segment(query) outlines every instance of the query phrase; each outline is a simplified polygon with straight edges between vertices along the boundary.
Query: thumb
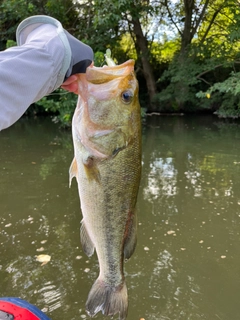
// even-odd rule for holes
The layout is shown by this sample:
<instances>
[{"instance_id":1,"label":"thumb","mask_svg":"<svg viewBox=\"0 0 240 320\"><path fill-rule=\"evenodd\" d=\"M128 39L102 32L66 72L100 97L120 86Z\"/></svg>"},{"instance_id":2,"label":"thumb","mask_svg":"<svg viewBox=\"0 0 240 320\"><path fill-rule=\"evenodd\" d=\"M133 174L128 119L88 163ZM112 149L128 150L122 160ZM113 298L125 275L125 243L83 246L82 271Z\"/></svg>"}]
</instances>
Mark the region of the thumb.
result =
<instances>
[{"instance_id":1,"label":"thumb","mask_svg":"<svg viewBox=\"0 0 240 320\"><path fill-rule=\"evenodd\" d=\"M68 91L71 92L78 94L78 79L77 75L73 75L71 76L64 82L63 83L61 86L62 89L63 87L63 89Z\"/></svg>"}]
</instances>

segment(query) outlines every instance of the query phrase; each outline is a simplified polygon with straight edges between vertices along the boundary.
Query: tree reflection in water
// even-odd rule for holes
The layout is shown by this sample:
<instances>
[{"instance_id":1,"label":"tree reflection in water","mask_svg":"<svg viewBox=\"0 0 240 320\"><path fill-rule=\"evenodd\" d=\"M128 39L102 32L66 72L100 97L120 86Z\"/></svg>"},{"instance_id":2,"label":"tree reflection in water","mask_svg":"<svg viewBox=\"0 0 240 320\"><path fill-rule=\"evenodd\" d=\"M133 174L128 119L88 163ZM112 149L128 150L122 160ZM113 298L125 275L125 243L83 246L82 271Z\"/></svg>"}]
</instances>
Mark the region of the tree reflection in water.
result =
<instances>
[{"instance_id":1,"label":"tree reflection in water","mask_svg":"<svg viewBox=\"0 0 240 320\"><path fill-rule=\"evenodd\" d=\"M148 117L143 128L143 168L141 186L137 205L139 226L137 251L126 265L126 279L129 290L129 319L186 320L238 320L240 311L239 298L240 276L240 236L240 128L238 123L231 123L211 117ZM24 119L8 130L1 132L0 146L1 150L0 159L0 242L1 246L0 265L1 296L17 296L27 300L45 311L53 320L86 318L85 302L92 283L98 273L98 266L96 256L88 259L82 251L79 238L79 225L81 217L76 183L68 190L68 171L73 155L70 132L61 131L49 121L28 121ZM52 260L43 266L37 261L35 256L41 253L50 255ZM104 319L99 314L96 319Z\"/></svg>"}]
</instances>

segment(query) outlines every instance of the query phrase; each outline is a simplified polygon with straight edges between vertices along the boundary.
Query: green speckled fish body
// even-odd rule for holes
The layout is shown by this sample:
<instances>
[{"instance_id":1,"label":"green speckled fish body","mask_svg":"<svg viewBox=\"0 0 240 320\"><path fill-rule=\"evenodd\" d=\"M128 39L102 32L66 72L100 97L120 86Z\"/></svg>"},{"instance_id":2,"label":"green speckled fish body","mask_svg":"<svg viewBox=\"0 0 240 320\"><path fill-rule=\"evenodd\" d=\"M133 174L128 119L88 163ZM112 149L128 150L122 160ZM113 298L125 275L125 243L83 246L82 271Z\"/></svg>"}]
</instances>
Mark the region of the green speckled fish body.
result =
<instances>
[{"instance_id":1,"label":"green speckled fish body","mask_svg":"<svg viewBox=\"0 0 240 320\"><path fill-rule=\"evenodd\" d=\"M138 100L138 85L134 72L134 61L130 60L121 65L100 68L88 67L86 74L79 75L79 87L80 95L73 119L74 158L70 170L70 180L74 175L77 179L83 220L81 230L81 240L85 253L90 257L96 249L100 269L100 273L89 294L86 306L89 315L93 316L100 311L105 315L113 315L119 312L119 319L125 319L127 315L128 300L123 267L124 259L128 259L132 254L136 245L136 218L135 209L141 173L141 121L140 108Z\"/></svg>"}]
</instances>

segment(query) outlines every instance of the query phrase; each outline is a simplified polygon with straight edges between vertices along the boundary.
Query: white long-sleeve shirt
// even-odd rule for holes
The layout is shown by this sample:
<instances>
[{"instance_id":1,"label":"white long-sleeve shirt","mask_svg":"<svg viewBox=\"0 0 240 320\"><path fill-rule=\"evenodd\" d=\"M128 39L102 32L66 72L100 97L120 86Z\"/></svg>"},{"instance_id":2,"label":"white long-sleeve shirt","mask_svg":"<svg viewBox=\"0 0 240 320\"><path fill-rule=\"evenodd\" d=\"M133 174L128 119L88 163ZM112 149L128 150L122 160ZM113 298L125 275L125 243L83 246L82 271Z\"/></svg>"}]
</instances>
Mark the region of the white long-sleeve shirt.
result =
<instances>
[{"instance_id":1,"label":"white long-sleeve shirt","mask_svg":"<svg viewBox=\"0 0 240 320\"><path fill-rule=\"evenodd\" d=\"M35 29L30 26L33 30L26 35L24 33L27 28L23 29L24 43L17 47L13 47L1 52L0 53L0 130L8 127L18 120L32 103L38 101L44 96L50 93L62 84L64 77L69 66L71 57L70 48L66 37L59 21L58 25L48 24L42 24L34 25ZM21 44L21 31L19 34L20 44Z\"/></svg>"}]
</instances>

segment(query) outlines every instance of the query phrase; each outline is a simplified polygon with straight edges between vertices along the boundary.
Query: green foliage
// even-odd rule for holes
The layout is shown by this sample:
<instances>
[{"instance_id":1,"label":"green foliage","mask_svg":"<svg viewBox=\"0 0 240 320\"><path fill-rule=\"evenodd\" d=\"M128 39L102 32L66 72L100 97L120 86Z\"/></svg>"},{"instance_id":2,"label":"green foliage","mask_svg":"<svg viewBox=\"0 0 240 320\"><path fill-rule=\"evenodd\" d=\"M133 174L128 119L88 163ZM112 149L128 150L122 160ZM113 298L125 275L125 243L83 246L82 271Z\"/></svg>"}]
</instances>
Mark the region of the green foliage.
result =
<instances>
[{"instance_id":1,"label":"green foliage","mask_svg":"<svg viewBox=\"0 0 240 320\"><path fill-rule=\"evenodd\" d=\"M15 38L15 32L18 24L26 17L36 14L46 14L54 17L61 21L65 29L86 43L92 46L95 53L94 64L99 67L105 64L104 53L107 48L111 48L113 56L119 64L131 58L137 61L135 65L140 87L140 97L143 101L147 100L149 86L147 84L148 75L142 64L142 50L139 45L139 34L143 32L142 40L146 45L148 59L157 83L158 92L153 101L155 109L166 112L191 112L205 110L216 111L217 115L239 117L239 103L240 79L239 75L240 47L240 9L235 0L214 0L208 1L194 0L190 2L184 1L162 1L160 6L158 1L98 0L94 1L52 0L30 1L20 0L1 0L0 5L0 30L1 34L0 49L4 49L16 45ZM54 115L54 120L61 122L64 126L70 124L72 115L76 104L77 96L60 90L36 103L29 113L45 112ZM140 31L136 31L137 26L134 22L138 21L140 25ZM190 14L190 25L185 24ZM201 11L206 3L206 11ZM145 109L150 109L149 104Z\"/></svg>"},{"instance_id":2,"label":"green foliage","mask_svg":"<svg viewBox=\"0 0 240 320\"><path fill-rule=\"evenodd\" d=\"M122 61L129 59L132 59L137 60L137 55L136 51L135 44L129 32L125 33L125 35L124 33L119 41L119 46L117 47L121 50L117 50L116 54L119 58L121 62Z\"/></svg>"},{"instance_id":3,"label":"green foliage","mask_svg":"<svg viewBox=\"0 0 240 320\"><path fill-rule=\"evenodd\" d=\"M176 53L179 49L179 41L175 39L176 40L171 40L167 41L162 44L162 43L153 42L151 45L151 53L153 57L156 57L156 60L160 63L170 63L173 59Z\"/></svg>"},{"instance_id":4,"label":"green foliage","mask_svg":"<svg viewBox=\"0 0 240 320\"><path fill-rule=\"evenodd\" d=\"M208 86L202 86L198 93L197 92L196 97L201 98L200 102L208 105L217 111L214 112L220 117L225 117L236 118L240 116L240 94L239 55L240 23L239 14L240 12L234 1L228 0L228 6L223 7L218 16L218 22L212 29L205 41L204 46L200 46L202 55L209 66L210 73L206 72L207 82Z\"/></svg>"},{"instance_id":5,"label":"green foliage","mask_svg":"<svg viewBox=\"0 0 240 320\"><path fill-rule=\"evenodd\" d=\"M199 26L197 36L193 38L193 34L190 34L192 41L185 49L175 53L175 55L170 63L168 68L159 78L158 82L159 92L155 97L154 101L157 108L161 111L169 112L182 111L198 111L204 109L212 110L221 115L225 112L226 117L230 115L234 117L238 114L238 96L235 94L238 89L236 75L234 80L236 85L232 83L233 79L229 79L230 70L235 70L236 66L234 62L238 61L239 51L240 24L239 9L233 0L219 1L221 0L212 0L208 5L204 18ZM184 15L181 9L181 4L179 1L176 5L169 6L170 13L174 11L174 6L177 10L169 16L181 32L181 41L187 32L184 25L177 21L177 15ZM213 90L217 91L209 100L206 96L206 93ZM202 95L206 98L202 100L198 99L202 94L197 94L199 91L206 92ZM232 90L227 92L224 91L228 86L232 86ZM193 20L200 18L197 16Z\"/></svg>"},{"instance_id":6,"label":"green foliage","mask_svg":"<svg viewBox=\"0 0 240 320\"><path fill-rule=\"evenodd\" d=\"M218 82L213 85L205 92L199 91L196 96L199 98L212 99L219 97L219 101L220 107L215 113L221 117L240 118L240 72L231 72L229 78L222 82Z\"/></svg>"},{"instance_id":7,"label":"green foliage","mask_svg":"<svg viewBox=\"0 0 240 320\"><path fill-rule=\"evenodd\" d=\"M17 45L16 41L12 40L7 40L6 47L7 48L13 47Z\"/></svg>"},{"instance_id":8,"label":"green foliage","mask_svg":"<svg viewBox=\"0 0 240 320\"><path fill-rule=\"evenodd\" d=\"M94 55L94 66L99 67L103 66L105 62L105 60L104 53L98 51L98 53L97 51Z\"/></svg>"},{"instance_id":9,"label":"green foliage","mask_svg":"<svg viewBox=\"0 0 240 320\"><path fill-rule=\"evenodd\" d=\"M155 105L158 107L159 111L166 112L170 112L191 111L194 105L195 109L198 102L195 95L197 90L196 88L201 81L197 76L201 72L202 68L201 64L196 62L194 57L186 55L184 56L180 55L176 55L172 62L170 63L169 67L158 80L159 86L166 86L155 96L154 101Z\"/></svg>"},{"instance_id":10,"label":"green foliage","mask_svg":"<svg viewBox=\"0 0 240 320\"><path fill-rule=\"evenodd\" d=\"M50 113L53 117L53 121L58 123L63 127L69 127L71 124L72 117L76 106L77 100L77 95L73 93L67 92L62 89L59 89L47 97L42 98L41 100L35 103L35 105L39 107L39 106L43 108L45 112Z\"/></svg>"},{"instance_id":11,"label":"green foliage","mask_svg":"<svg viewBox=\"0 0 240 320\"><path fill-rule=\"evenodd\" d=\"M28 1L24 0L2 0L0 3L0 31L1 35L0 44L0 49L2 50L6 48L6 44L7 40L15 40L15 35L16 29L19 23L24 19L30 16L42 14L47 15L54 17L60 21L66 29L71 29L71 33L75 32L74 23L78 17L78 12L76 7L71 0L46 0L38 1L32 0Z\"/></svg>"},{"instance_id":12,"label":"green foliage","mask_svg":"<svg viewBox=\"0 0 240 320\"><path fill-rule=\"evenodd\" d=\"M29 2L24 0L4 0L0 2L0 33L1 31L0 48L1 50L5 49L5 47L7 40L15 40L15 34L17 25L25 18L30 15L32 15L37 14L37 10L35 4L34 6L33 2Z\"/></svg>"},{"instance_id":13,"label":"green foliage","mask_svg":"<svg viewBox=\"0 0 240 320\"><path fill-rule=\"evenodd\" d=\"M208 89L206 93L199 92L197 97L201 97L208 94L211 96L212 93L216 91L218 91L221 93L230 93L235 96L240 94L240 72L231 72L229 78L222 82L218 82L216 83Z\"/></svg>"},{"instance_id":14,"label":"green foliage","mask_svg":"<svg viewBox=\"0 0 240 320\"><path fill-rule=\"evenodd\" d=\"M216 111L216 114L234 117L238 116L238 101L239 79L236 72L238 68L239 58L239 44L234 37L240 38L239 28L236 29L236 22L233 18L233 14L231 10L225 7L218 19L219 23L224 19L224 30L217 24L211 29L222 33L220 38L210 32L206 35L204 32L209 24L205 20L205 30L203 25L199 32L199 38L194 39L185 52L176 52L176 53L168 68L159 79L158 82L162 89L155 99L156 104L160 110L172 112L177 111L199 111L203 110ZM208 99L207 94L210 94L212 99ZM204 41L202 42L200 37L204 37ZM211 96L212 91L216 93ZM230 30L233 30L233 36Z\"/></svg>"}]
</instances>

